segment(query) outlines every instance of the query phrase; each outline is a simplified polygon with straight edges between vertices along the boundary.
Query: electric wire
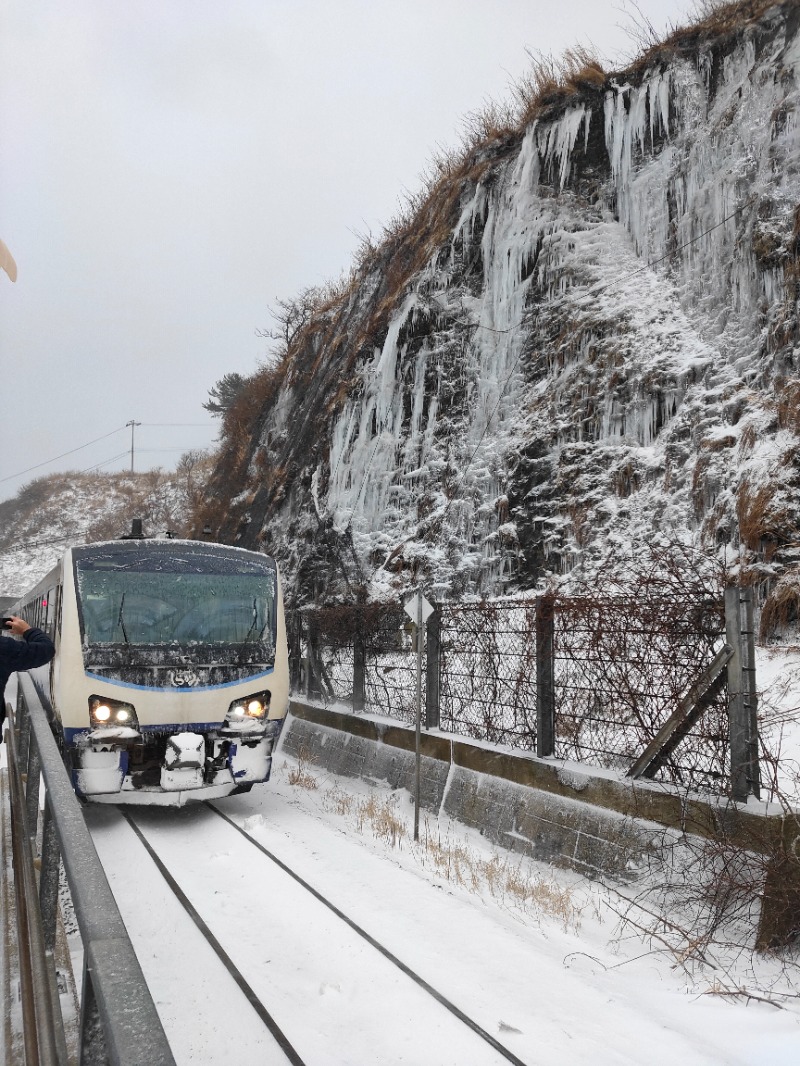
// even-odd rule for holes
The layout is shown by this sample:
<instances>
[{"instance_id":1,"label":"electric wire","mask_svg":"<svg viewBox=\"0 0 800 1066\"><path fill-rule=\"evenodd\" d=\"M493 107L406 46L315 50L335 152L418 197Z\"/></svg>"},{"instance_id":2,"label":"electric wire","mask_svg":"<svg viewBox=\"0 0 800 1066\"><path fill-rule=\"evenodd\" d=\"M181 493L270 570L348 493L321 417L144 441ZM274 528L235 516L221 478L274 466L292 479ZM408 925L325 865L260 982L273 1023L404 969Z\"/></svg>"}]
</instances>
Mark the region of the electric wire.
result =
<instances>
[{"instance_id":1,"label":"electric wire","mask_svg":"<svg viewBox=\"0 0 800 1066\"><path fill-rule=\"evenodd\" d=\"M122 426L75 448L71 449L43 462L36 464L14 474L8 475L0 478L0 483L19 477L29 472L50 464L64 457L86 448L93 444L112 436L126 429L128 427Z\"/></svg>"},{"instance_id":2,"label":"electric wire","mask_svg":"<svg viewBox=\"0 0 800 1066\"><path fill-rule=\"evenodd\" d=\"M67 456L82 450L92 445L127 429L128 425L120 427L77 447L64 452L49 459L9 475L0 478L1 483L20 477L25 474L51 464ZM207 423L139 423L139 425L155 428L199 428L214 429L214 425ZM182 450L179 448L172 448L168 449L137 449L147 451L171 451ZM91 470L104 464L100 463L84 469ZM106 460L104 462L110 462L114 460Z\"/></svg>"},{"instance_id":3,"label":"electric wire","mask_svg":"<svg viewBox=\"0 0 800 1066\"><path fill-rule=\"evenodd\" d=\"M101 467L113 462L117 461L122 458L127 458L130 453L128 449L124 451L116 454L116 455L85 468L83 468L77 473L85 473L97 470Z\"/></svg>"}]
</instances>

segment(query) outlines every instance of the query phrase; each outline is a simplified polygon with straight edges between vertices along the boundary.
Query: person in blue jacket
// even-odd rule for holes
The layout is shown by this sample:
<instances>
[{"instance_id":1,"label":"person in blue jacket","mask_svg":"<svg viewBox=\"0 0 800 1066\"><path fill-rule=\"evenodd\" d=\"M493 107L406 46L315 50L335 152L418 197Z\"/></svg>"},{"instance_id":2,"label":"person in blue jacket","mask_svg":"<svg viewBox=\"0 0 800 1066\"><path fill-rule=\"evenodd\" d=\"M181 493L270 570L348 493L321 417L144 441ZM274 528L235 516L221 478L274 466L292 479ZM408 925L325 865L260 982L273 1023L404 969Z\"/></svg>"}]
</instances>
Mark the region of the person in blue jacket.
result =
<instances>
[{"instance_id":1,"label":"person in blue jacket","mask_svg":"<svg viewBox=\"0 0 800 1066\"><path fill-rule=\"evenodd\" d=\"M31 669L44 665L52 659L55 653L55 648L51 639L40 629L30 626L23 618L11 616L3 620L3 629L23 638L22 640L14 640L7 636L0 636L0 739L2 739L2 727L5 716L5 686L12 672Z\"/></svg>"}]
</instances>

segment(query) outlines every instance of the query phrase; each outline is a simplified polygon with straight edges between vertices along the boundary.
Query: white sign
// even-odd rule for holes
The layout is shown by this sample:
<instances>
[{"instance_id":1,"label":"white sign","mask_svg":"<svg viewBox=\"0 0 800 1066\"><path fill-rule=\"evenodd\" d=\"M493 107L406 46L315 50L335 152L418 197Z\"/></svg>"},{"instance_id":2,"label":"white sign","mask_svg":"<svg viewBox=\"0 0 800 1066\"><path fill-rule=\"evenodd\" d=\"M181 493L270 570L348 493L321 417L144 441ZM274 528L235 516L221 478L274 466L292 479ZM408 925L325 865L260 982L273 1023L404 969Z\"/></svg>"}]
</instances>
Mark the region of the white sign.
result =
<instances>
[{"instance_id":1,"label":"white sign","mask_svg":"<svg viewBox=\"0 0 800 1066\"><path fill-rule=\"evenodd\" d=\"M419 611L419 602L421 599L422 621L425 623L434 610L433 606L429 603L422 593L418 592L410 599L406 603L404 608L405 612L411 619L414 623L418 623Z\"/></svg>"}]
</instances>

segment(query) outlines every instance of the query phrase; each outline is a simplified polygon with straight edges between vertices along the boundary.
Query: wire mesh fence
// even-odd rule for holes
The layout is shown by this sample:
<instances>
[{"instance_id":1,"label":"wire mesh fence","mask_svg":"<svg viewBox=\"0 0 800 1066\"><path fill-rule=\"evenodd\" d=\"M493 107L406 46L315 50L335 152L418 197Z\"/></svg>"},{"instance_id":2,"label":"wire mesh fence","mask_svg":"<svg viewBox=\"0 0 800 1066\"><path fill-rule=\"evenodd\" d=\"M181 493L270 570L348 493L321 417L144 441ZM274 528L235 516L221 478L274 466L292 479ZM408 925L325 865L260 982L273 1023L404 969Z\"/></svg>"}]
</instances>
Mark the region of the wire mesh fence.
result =
<instances>
[{"instance_id":1,"label":"wire mesh fence","mask_svg":"<svg viewBox=\"0 0 800 1066\"><path fill-rule=\"evenodd\" d=\"M443 605L441 609L439 657L440 669L440 697L439 720L441 728L458 734L527 750L536 750L537 657L535 627L535 600L483 602Z\"/></svg>"},{"instance_id":2,"label":"wire mesh fence","mask_svg":"<svg viewBox=\"0 0 800 1066\"><path fill-rule=\"evenodd\" d=\"M555 600L554 665L556 698L555 715L556 756L625 771L652 740L711 661L724 636L725 620L721 601L638 596L634 598L573 597ZM728 727L727 696L724 690L712 700L683 739L679 749L659 771L657 777L677 783L710 786L727 778Z\"/></svg>"},{"instance_id":3,"label":"wire mesh fence","mask_svg":"<svg viewBox=\"0 0 800 1066\"><path fill-rule=\"evenodd\" d=\"M295 670L294 687L327 702L345 702L359 709L409 722L414 722L416 710L416 652L408 621L401 604L367 604L363 605L298 610L289 616L290 640L295 652L294 660L301 668Z\"/></svg>"},{"instance_id":4,"label":"wire mesh fence","mask_svg":"<svg viewBox=\"0 0 800 1066\"><path fill-rule=\"evenodd\" d=\"M625 772L647 747L704 670L725 638L725 615L721 600L703 594L675 597L646 591L634 597L598 595L441 604L433 616L423 654L423 721L455 734ZM303 610L294 614L295 647L304 664L304 675L296 680L297 687L309 695L413 723L415 718L417 655L407 618L400 603ZM722 685L700 712L678 747L657 769L657 778L694 787L722 789L729 776L728 697Z\"/></svg>"}]
</instances>

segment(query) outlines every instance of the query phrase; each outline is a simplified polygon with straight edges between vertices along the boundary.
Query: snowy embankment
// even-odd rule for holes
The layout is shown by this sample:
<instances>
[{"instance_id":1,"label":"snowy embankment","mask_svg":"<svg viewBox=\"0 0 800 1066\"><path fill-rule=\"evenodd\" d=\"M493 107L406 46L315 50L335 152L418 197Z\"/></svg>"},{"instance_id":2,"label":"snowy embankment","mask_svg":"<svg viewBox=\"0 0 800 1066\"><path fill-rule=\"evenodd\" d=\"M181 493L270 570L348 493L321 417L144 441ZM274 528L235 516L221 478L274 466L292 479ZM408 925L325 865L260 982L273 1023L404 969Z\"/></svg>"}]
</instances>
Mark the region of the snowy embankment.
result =
<instances>
[{"instance_id":1,"label":"snowy embankment","mask_svg":"<svg viewBox=\"0 0 800 1066\"><path fill-rule=\"evenodd\" d=\"M272 783L218 805L245 830L527 1064L718 1064L794 1063L800 1040L800 1004L789 967L778 960L717 952L704 964L640 938L617 918L623 904L616 892L570 874L498 855L479 837L456 826L424 821L419 845L411 840L413 809L407 793L331 778L279 755ZM209 926L256 988L284 1031L315 1066L404 1062L418 1066L495 1062L496 1052L453 1027L453 1018L410 995L400 974L375 983L370 946L329 930L313 897L298 886L266 876L263 857L209 811L192 807L176 812L146 812L145 831ZM228 1063L232 1031L245 1061L270 1061L272 1038L259 1029L250 1009L212 977L206 946L184 915L176 914L164 881L135 857L135 837L115 812L88 810L88 819L179 1062Z\"/></svg>"}]
</instances>

